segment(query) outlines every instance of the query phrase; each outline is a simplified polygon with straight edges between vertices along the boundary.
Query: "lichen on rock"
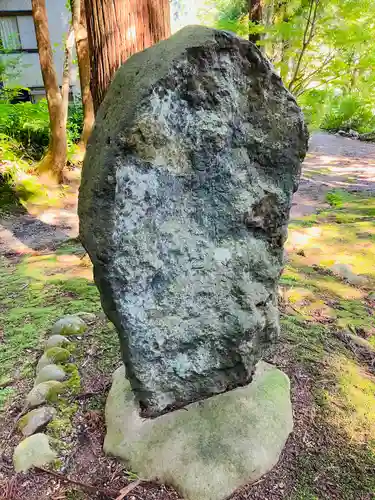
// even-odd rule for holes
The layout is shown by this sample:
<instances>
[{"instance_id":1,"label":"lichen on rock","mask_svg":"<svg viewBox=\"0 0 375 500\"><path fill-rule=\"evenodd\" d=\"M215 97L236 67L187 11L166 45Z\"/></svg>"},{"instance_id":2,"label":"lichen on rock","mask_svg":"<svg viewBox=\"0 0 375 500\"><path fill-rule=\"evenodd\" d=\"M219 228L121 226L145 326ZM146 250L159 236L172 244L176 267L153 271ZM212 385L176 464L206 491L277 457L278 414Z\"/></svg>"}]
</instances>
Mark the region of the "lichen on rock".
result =
<instances>
[{"instance_id":1,"label":"lichen on rock","mask_svg":"<svg viewBox=\"0 0 375 500\"><path fill-rule=\"evenodd\" d=\"M301 111L268 62L254 45L230 33L195 26L185 28L169 39L133 56L118 70L99 112L86 154L79 199L80 237L93 262L95 279L100 291L104 309L119 331L123 357L131 385L146 415L155 416L168 410L248 383L264 350L278 336L277 283L283 264L283 251L292 196L297 187L307 144L307 134Z\"/></svg>"},{"instance_id":2,"label":"lichen on rock","mask_svg":"<svg viewBox=\"0 0 375 500\"><path fill-rule=\"evenodd\" d=\"M47 381L39 384L34 387L28 394L26 398L26 402L28 407L32 408L40 405L48 401L57 401L58 395L64 392L65 388L64 383L57 381Z\"/></svg>"}]
</instances>

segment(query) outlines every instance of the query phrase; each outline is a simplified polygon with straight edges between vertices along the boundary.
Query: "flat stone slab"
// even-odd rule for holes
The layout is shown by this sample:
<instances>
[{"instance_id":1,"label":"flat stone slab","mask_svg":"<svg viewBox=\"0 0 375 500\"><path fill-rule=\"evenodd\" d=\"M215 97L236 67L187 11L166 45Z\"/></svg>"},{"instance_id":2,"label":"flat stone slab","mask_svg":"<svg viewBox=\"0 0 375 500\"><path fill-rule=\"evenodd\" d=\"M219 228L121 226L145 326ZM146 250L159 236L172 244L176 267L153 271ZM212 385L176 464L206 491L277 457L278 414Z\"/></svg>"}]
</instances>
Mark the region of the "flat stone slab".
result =
<instances>
[{"instance_id":1,"label":"flat stone slab","mask_svg":"<svg viewBox=\"0 0 375 500\"><path fill-rule=\"evenodd\" d=\"M182 409L151 419L142 419L139 414L139 407L136 403L123 367L119 368L113 375L113 383L106 403L106 417L107 433L104 444L104 451L125 460L131 469L143 478L150 480L156 479L175 487L186 500L223 500L239 487L257 480L276 464L293 426L289 379L283 372L264 362L258 362L252 384L188 405Z\"/></svg>"}]
</instances>

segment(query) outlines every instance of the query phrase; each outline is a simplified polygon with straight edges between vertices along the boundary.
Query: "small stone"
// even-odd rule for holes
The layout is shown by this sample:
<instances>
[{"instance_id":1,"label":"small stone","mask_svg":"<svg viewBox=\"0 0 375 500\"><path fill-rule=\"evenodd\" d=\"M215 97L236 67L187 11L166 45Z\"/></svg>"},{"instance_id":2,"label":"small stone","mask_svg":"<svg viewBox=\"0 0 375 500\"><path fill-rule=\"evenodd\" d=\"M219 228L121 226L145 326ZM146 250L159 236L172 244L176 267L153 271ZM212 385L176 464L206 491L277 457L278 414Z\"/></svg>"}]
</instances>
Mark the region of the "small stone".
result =
<instances>
[{"instance_id":1,"label":"small stone","mask_svg":"<svg viewBox=\"0 0 375 500\"><path fill-rule=\"evenodd\" d=\"M364 285L367 281L365 277L357 275L353 272L351 267L349 265L340 263L335 263L330 269L334 274L345 280L350 284L359 286Z\"/></svg>"},{"instance_id":2,"label":"small stone","mask_svg":"<svg viewBox=\"0 0 375 500\"><path fill-rule=\"evenodd\" d=\"M50 364L45 366L39 371L35 381L35 386L41 383L49 381L63 381L67 376L65 372L62 368L55 364Z\"/></svg>"},{"instance_id":3,"label":"small stone","mask_svg":"<svg viewBox=\"0 0 375 500\"><path fill-rule=\"evenodd\" d=\"M70 342L65 336L59 335L53 335L46 340L45 348L48 349L54 347L60 347L69 344Z\"/></svg>"},{"instance_id":4,"label":"small stone","mask_svg":"<svg viewBox=\"0 0 375 500\"><path fill-rule=\"evenodd\" d=\"M27 437L33 434L40 429L45 426L48 422L52 420L56 413L56 410L52 407L47 406L33 410L29 412L20 419L18 426L24 436Z\"/></svg>"},{"instance_id":5,"label":"small stone","mask_svg":"<svg viewBox=\"0 0 375 500\"><path fill-rule=\"evenodd\" d=\"M60 381L52 381L43 382L35 386L29 393L26 398L26 402L30 408L38 406L53 398L54 395L61 393L64 389L64 386Z\"/></svg>"},{"instance_id":6,"label":"small stone","mask_svg":"<svg viewBox=\"0 0 375 500\"><path fill-rule=\"evenodd\" d=\"M97 316L93 313L82 311L84 312L79 312L74 315L79 317L87 323L89 324L94 322L97 320Z\"/></svg>"},{"instance_id":7,"label":"small stone","mask_svg":"<svg viewBox=\"0 0 375 500\"><path fill-rule=\"evenodd\" d=\"M87 327L86 323L79 316L75 315L70 315L62 318L55 323L52 328L52 335L78 335L83 333L86 331Z\"/></svg>"},{"instance_id":8,"label":"small stone","mask_svg":"<svg viewBox=\"0 0 375 500\"><path fill-rule=\"evenodd\" d=\"M50 364L61 363L68 361L70 357L70 352L66 349L59 347L54 347L47 349L38 362L36 369L36 373L38 374L42 368Z\"/></svg>"},{"instance_id":9,"label":"small stone","mask_svg":"<svg viewBox=\"0 0 375 500\"><path fill-rule=\"evenodd\" d=\"M38 433L25 439L15 448L13 456L13 463L16 472L27 472L32 466L40 467L53 462L57 457L56 453L51 449L48 437L42 433Z\"/></svg>"}]
</instances>

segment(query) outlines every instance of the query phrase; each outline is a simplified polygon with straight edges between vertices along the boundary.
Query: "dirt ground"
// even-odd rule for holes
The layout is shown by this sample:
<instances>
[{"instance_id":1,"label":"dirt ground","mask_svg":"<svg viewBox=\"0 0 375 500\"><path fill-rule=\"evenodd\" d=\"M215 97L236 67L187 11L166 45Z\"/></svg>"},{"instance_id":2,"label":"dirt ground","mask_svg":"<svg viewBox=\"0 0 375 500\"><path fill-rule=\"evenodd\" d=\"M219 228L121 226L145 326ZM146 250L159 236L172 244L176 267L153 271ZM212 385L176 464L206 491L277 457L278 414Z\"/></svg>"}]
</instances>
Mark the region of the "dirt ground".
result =
<instances>
[{"instance_id":1,"label":"dirt ground","mask_svg":"<svg viewBox=\"0 0 375 500\"><path fill-rule=\"evenodd\" d=\"M267 360L285 371L290 376L295 427L276 467L255 484L242 488L232 496L232 500L375 500L375 488L366 484L375 473L374 462L367 459L367 451L363 452L365 440L357 442L341 429L326 412L327 402L318 400L315 393L335 392L337 383L332 370L333 360L342 359L354 364L369 380L374 374L374 358L359 350L354 351L334 335L333 320L319 305L307 319L299 314L294 317L298 304L288 305L281 297L280 302L283 331L280 340L267 355ZM103 455L102 448L105 430L103 408L113 370L118 364L116 341L105 319L98 313L97 322L91 326L83 350L76 355L81 361L82 389L75 401L78 405L71 432L72 448L59 471L34 470L26 474L14 474L11 458L14 447L21 438L16 428L9 434L20 411L24 395L30 387L31 379L18 377L14 385L14 396L0 415L0 500L88 500L92 499L175 500L181 499L174 490L164 485L142 482L126 495L121 497L120 490L137 478L126 467L126 465ZM326 193L334 189L375 196L375 145L320 133L311 137L309 153L304 164L300 188L294 197L291 215L293 222L327 208ZM58 254L60 247L78 234L76 210L77 181L73 181L61 203L55 208L31 207L30 212L10 215L0 221L0 256L6 259L9 284L22 255L34 264L36 260ZM305 256L299 247L287 244L296 259L306 259L302 267L305 279L328 281L332 276L313 262L313 254ZM66 262L73 267L73 274L81 271L82 248L78 246L69 255L57 256L58 272ZM371 288L352 288L349 293L360 296L367 314L371 315L375 308L375 302L370 297ZM71 305L81 291L58 288L58 297ZM28 351L32 367L42 350L37 347ZM14 300L27 303L26 291L14 292ZM324 307L341 307L339 302L327 297ZM340 412L344 404L338 396L332 403ZM295 279L288 270L283 281L287 284ZM0 325L0 346L6 336ZM0 316L4 306L0 299ZM308 238L315 234L308 229ZM47 294L43 300L52 301Z\"/></svg>"}]
</instances>

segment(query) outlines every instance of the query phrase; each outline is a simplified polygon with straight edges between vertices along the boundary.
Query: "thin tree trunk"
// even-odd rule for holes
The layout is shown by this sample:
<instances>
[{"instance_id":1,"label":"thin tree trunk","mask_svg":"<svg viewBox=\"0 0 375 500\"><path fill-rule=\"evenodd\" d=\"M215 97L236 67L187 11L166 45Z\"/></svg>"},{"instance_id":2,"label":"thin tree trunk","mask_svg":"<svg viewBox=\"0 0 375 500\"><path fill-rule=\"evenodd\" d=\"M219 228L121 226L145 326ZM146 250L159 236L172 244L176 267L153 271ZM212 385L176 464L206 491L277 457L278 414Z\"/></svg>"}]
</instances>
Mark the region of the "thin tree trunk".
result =
<instances>
[{"instance_id":1,"label":"thin tree trunk","mask_svg":"<svg viewBox=\"0 0 375 500\"><path fill-rule=\"evenodd\" d=\"M85 0L88 36L89 41L91 64L91 89L94 103L95 113L103 99L114 74L121 64L127 60L131 55L148 47L170 35L170 11L169 0Z\"/></svg>"},{"instance_id":2,"label":"thin tree trunk","mask_svg":"<svg viewBox=\"0 0 375 500\"><path fill-rule=\"evenodd\" d=\"M306 22L302 43L302 47L294 69L292 77L288 85L288 89L293 93L294 87L299 77L299 73L304 55L305 55L306 51L314 37L316 30L316 26L318 18L318 11L320 0L310 0L308 15Z\"/></svg>"},{"instance_id":3,"label":"thin tree trunk","mask_svg":"<svg viewBox=\"0 0 375 500\"><path fill-rule=\"evenodd\" d=\"M262 23L262 12L263 8L262 4L262 0L249 0L249 21L250 21L256 25L261 25ZM255 44L256 44L261 40L261 36L260 33L256 33L252 34L249 34L249 40Z\"/></svg>"},{"instance_id":4,"label":"thin tree trunk","mask_svg":"<svg viewBox=\"0 0 375 500\"><path fill-rule=\"evenodd\" d=\"M74 33L72 25L68 32L65 47L63 70L62 86L61 90L62 100L62 108L63 120L66 128L68 116L69 97L70 89L71 66L72 60L72 56L74 41Z\"/></svg>"},{"instance_id":5,"label":"thin tree trunk","mask_svg":"<svg viewBox=\"0 0 375 500\"><path fill-rule=\"evenodd\" d=\"M83 113L83 128L79 145L80 149L84 151L85 149L94 124L95 118L94 108L90 85L91 72L90 71L90 59L86 20L85 4L85 0L71 0L72 18L74 31L80 82Z\"/></svg>"},{"instance_id":6,"label":"thin tree trunk","mask_svg":"<svg viewBox=\"0 0 375 500\"><path fill-rule=\"evenodd\" d=\"M57 76L53 61L53 56L49 33L48 22L45 0L32 0L32 13L34 21L40 64L47 100L49 112L51 136L48 150L39 167L43 171L47 170L52 172L60 183L63 179L63 170L66 164L67 146L66 126L64 119L62 96L59 88Z\"/></svg>"}]
</instances>

